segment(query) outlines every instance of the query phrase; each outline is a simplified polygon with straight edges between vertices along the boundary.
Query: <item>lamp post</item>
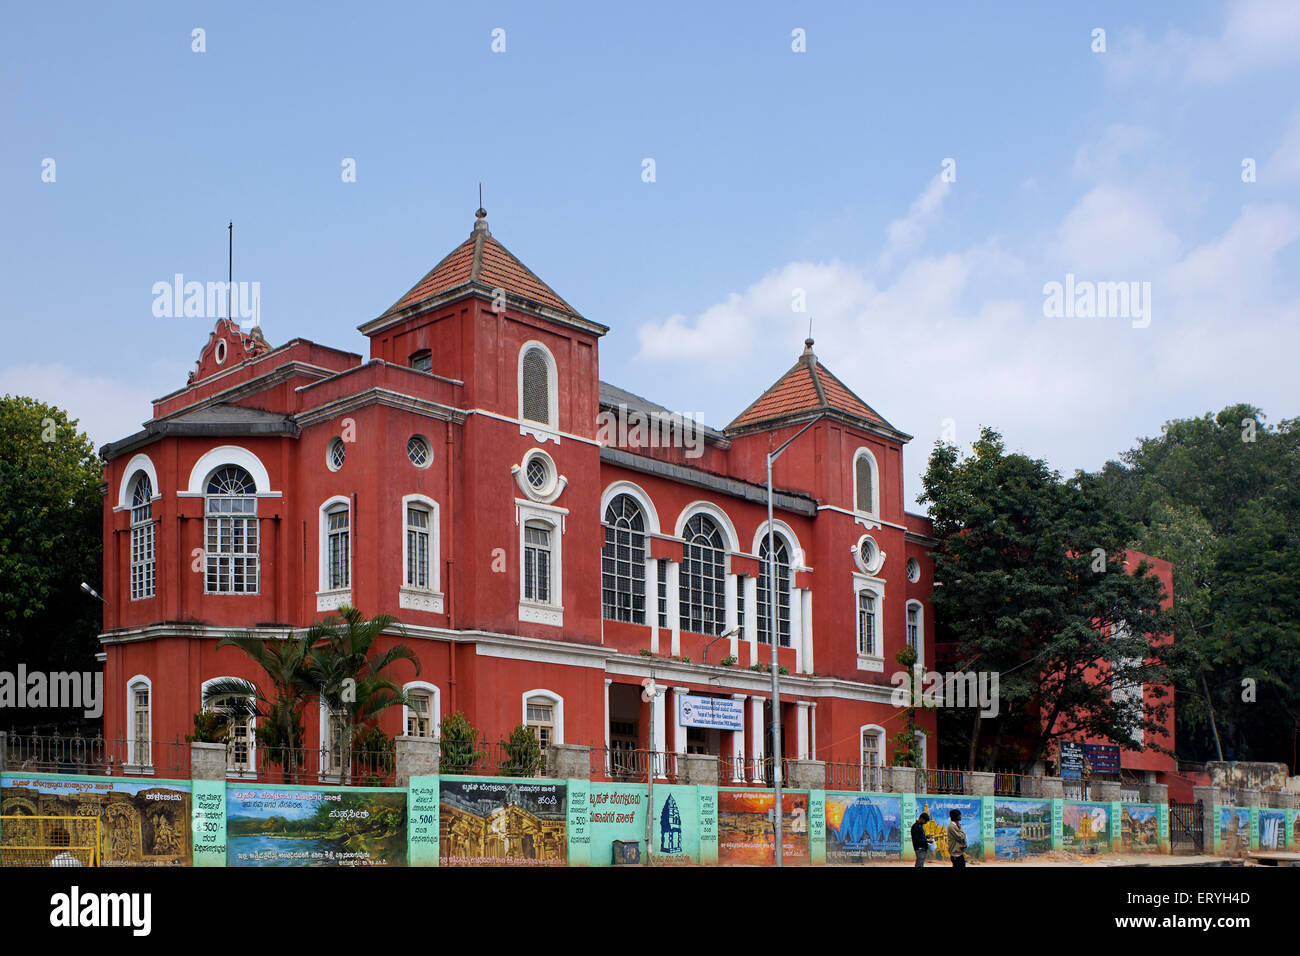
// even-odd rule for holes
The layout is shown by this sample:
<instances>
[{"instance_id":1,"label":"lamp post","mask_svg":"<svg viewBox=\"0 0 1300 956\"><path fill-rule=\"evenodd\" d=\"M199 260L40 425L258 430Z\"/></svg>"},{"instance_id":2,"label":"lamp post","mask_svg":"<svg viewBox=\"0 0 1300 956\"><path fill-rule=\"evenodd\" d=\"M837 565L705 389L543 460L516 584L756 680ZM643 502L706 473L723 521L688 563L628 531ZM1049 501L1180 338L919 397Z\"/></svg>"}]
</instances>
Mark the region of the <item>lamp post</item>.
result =
<instances>
[{"instance_id":1,"label":"lamp post","mask_svg":"<svg viewBox=\"0 0 1300 956\"><path fill-rule=\"evenodd\" d=\"M769 632L771 647L772 698L773 704L773 731L772 750L773 760L775 844L775 865L780 868L783 864L782 761L782 745L778 653L778 638L776 590L772 472L773 462L801 435L824 417L824 413L818 415L776 449L766 455L768 528L768 592Z\"/></svg>"}]
</instances>

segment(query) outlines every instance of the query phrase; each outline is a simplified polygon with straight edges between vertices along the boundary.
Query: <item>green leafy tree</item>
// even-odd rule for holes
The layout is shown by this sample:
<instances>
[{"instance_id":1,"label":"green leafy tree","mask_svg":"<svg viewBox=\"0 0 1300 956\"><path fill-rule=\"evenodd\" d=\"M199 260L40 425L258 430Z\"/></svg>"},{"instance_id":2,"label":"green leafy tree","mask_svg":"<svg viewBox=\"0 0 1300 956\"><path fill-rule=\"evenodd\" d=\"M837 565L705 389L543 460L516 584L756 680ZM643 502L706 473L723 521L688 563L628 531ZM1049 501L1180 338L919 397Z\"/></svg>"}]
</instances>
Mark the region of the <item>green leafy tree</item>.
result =
<instances>
[{"instance_id":1,"label":"green leafy tree","mask_svg":"<svg viewBox=\"0 0 1300 956\"><path fill-rule=\"evenodd\" d=\"M538 739L532 730L522 724L515 727L505 745L506 759L501 768L503 774L507 776L537 776L542 768L543 757Z\"/></svg>"},{"instance_id":2,"label":"green leafy tree","mask_svg":"<svg viewBox=\"0 0 1300 956\"><path fill-rule=\"evenodd\" d=\"M954 446L937 443L922 482L939 545L934 554L937 587L933 597L937 625L954 645L962 668L1000 673L999 715L985 719L975 710L969 728L969 767L976 768L981 739L992 737L986 755L992 766L1009 754L1028 767L1046 755L1056 739L1081 736L1098 737L1133 747L1140 729L1149 746L1169 715L1166 685L1180 676L1172 644L1159 640L1168 626L1160 609L1161 585L1145 564L1125 574L1122 554L1130 526L1112 502L1105 482L1082 473L1067 481L1040 460L1006 452L1000 434L986 427L965 460ZM1146 685L1147 699L1141 712L1112 693L1117 687Z\"/></svg>"},{"instance_id":3,"label":"green leafy tree","mask_svg":"<svg viewBox=\"0 0 1300 956\"><path fill-rule=\"evenodd\" d=\"M1174 563L1173 630L1191 663L1187 681L1179 686L1177 724L1178 750L1184 757L1215 759L1221 747L1225 758L1294 761L1294 737L1300 733L1300 605L1300 426L1298 418L1267 426L1262 410L1247 404L1235 404L1215 414L1167 422L1159 437L1143 439L1100 472L1129 522L1134 546Z\"/></svg>"},{"instance_id":4,"label":"green leafy tree","mask_svg":"<svg viewBox=\"0 0 1300 956\"><path fill-rule=\"evenodd\" d=\"M924 755L917 737L920 727L917 717L918 702L915 698L913 685L909 682L907 689L909 703L903 712L903 727L893 739L894 745L894 766L924 768ZM911 675L918 658L916 651L910 647L905 647L895 654L895 660L903 669L904 673Z\"/></svg>"},{"instance_id":5,"label":"green leafy tree","mask_svg":"<svg viewBox=\"0 0 1300 956\"><path fill-rule=\"evenodd\" d=\"M479 731L471 725L465 714L459 710L451 714L441 722L440 755L439 769L441 774L465 774L473 771L483 759L483 754L478 745Z\"/></svg>"},{"instance_id":6,"label":"green leafy tree","mask_svg":"<svg viewBox=\"0 0 1300 956\"><path fill-rule=\"evenodd\" d=\"M0 401L0 669L12 671L19 662L39 670L100 670L94 656L98 652L102 605L79 589L82 581L100 588L103 527L102 464L89 439L63 410L29 397L5 395ZM66 717L80 721L79 711Z\"/></svg>"}]
</instances>

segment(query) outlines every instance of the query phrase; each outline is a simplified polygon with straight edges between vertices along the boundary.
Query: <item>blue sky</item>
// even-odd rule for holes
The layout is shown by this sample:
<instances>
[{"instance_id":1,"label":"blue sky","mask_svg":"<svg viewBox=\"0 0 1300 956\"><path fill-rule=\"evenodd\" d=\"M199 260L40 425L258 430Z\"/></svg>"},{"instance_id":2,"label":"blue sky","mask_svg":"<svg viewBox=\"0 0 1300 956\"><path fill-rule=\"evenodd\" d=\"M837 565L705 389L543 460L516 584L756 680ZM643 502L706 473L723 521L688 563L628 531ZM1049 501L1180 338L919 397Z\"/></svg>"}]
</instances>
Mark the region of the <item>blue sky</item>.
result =
<instances>
[{"instance_id":1,"label":"blue sky","mask_svg":"<svg viewBox=\"0 0 1300 956\"><path fill-rule=\"evenodd\" d=\"M367 353L357 325L379 314L470 231L481 180L493 234L585 315L612 327L600 350L603 379L723 426L796 359L811 315L821 360L896 426L916 437L907 452L909 504L932 442L946 430L966 445L986 423L1064 471L1096 467L1166 421L1249 400L1275 420L1298 415L1294 363L1300 341L1300 101L1300 3L1239 3L959 4L489 4L10 6L0 44L0 211L1 322L0 387L68 407L99 444L132 433L150 413L149 400L183 385L212 321L154 317L152 286L178 273L202 281L225 278L227 220L236 222L235 278L261 283L263 332L274 345L298 336ZM1151 283L1150 320L1045 317L1043 286L1069 274L1088 281ZM356 159L356 183L341 181L343 159ZM205 30L206 52L192 52L193 29ZM806 53L792 51L793 30L806 31ZM1105 29L1106 52L1094 52L1093 29ZM643 159L655 160L655 182L642 181ZM44 159L55 160L55 182L42 182ZM505 52L492 52L495 28L505 30ZM940 177L945 158L955 160L955 182ZM808 311L793 311L794 289L803 289ZM1256 182L1241 180L1246 158L1254 159Z\"/></svg>"}]
</instances>

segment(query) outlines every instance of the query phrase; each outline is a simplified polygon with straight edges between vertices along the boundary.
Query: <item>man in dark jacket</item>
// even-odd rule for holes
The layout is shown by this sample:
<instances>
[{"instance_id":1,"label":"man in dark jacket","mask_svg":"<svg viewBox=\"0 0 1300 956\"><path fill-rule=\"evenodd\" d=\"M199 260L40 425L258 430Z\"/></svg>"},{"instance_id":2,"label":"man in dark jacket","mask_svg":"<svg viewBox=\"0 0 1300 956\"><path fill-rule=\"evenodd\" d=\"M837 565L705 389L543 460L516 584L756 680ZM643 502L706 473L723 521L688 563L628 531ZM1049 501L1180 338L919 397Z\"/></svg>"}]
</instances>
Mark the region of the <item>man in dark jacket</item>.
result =
<instances>
[{"instance_id":1,"label":"man in dark jacket","mask_svg":"<svg viewBox=\"0 0 1300 956\"><path fill-rule=\"evenodd\" d=\"M929 820L929 814L922 812L911 827L911 838L916 858L915 866L923 868L929 847L928 838L923 827Z\"/></svg>"},{"instance_id":2,"label":"man in dark jacket","mask_svg":"<svg viewBox=\"0 0 1300 956\"><path fill-rule=\"evenodd\" d=\"M965 854L967 846L966 836L960 822L961 814L959 810L953 809L950 813L950 821L946 833L947 846L953 868L966 866Z\"/></svg>"}]
</instances>

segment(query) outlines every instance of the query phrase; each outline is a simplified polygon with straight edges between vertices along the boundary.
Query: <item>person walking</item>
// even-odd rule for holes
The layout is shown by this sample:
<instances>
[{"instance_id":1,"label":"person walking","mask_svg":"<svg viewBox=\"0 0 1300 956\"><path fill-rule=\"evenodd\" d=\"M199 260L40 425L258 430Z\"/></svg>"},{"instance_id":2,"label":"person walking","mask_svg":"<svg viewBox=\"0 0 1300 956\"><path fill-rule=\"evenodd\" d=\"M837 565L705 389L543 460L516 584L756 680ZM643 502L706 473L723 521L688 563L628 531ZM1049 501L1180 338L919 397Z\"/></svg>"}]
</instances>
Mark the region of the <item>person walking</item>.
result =
<instances>
[{"instance_id":1,"label":"person walking","mask_svg":"<svg viewBox=\"0 0 1300 956\"><path fill-rule=\"evenodd\" d=\"M950 822L947 827L946 833L948 850L953 867L964 867L966 863L965 854L967 843L966 836L960 822L961 814L959 810L955 809L950 811Z\"/></svg>"},{"instance_id":2,"label":"person walking","mask_svg":"<svg viewBox=\"0 0 1300 956\"><path fill-rule=\"evenodd\" d=\"M928 813L922 812L911 827L911 838L916 858L915 867L924 867L927 854L932 850L932 844L924 829L925 825L930 819Z\"/></svg>"}]
</instances>

